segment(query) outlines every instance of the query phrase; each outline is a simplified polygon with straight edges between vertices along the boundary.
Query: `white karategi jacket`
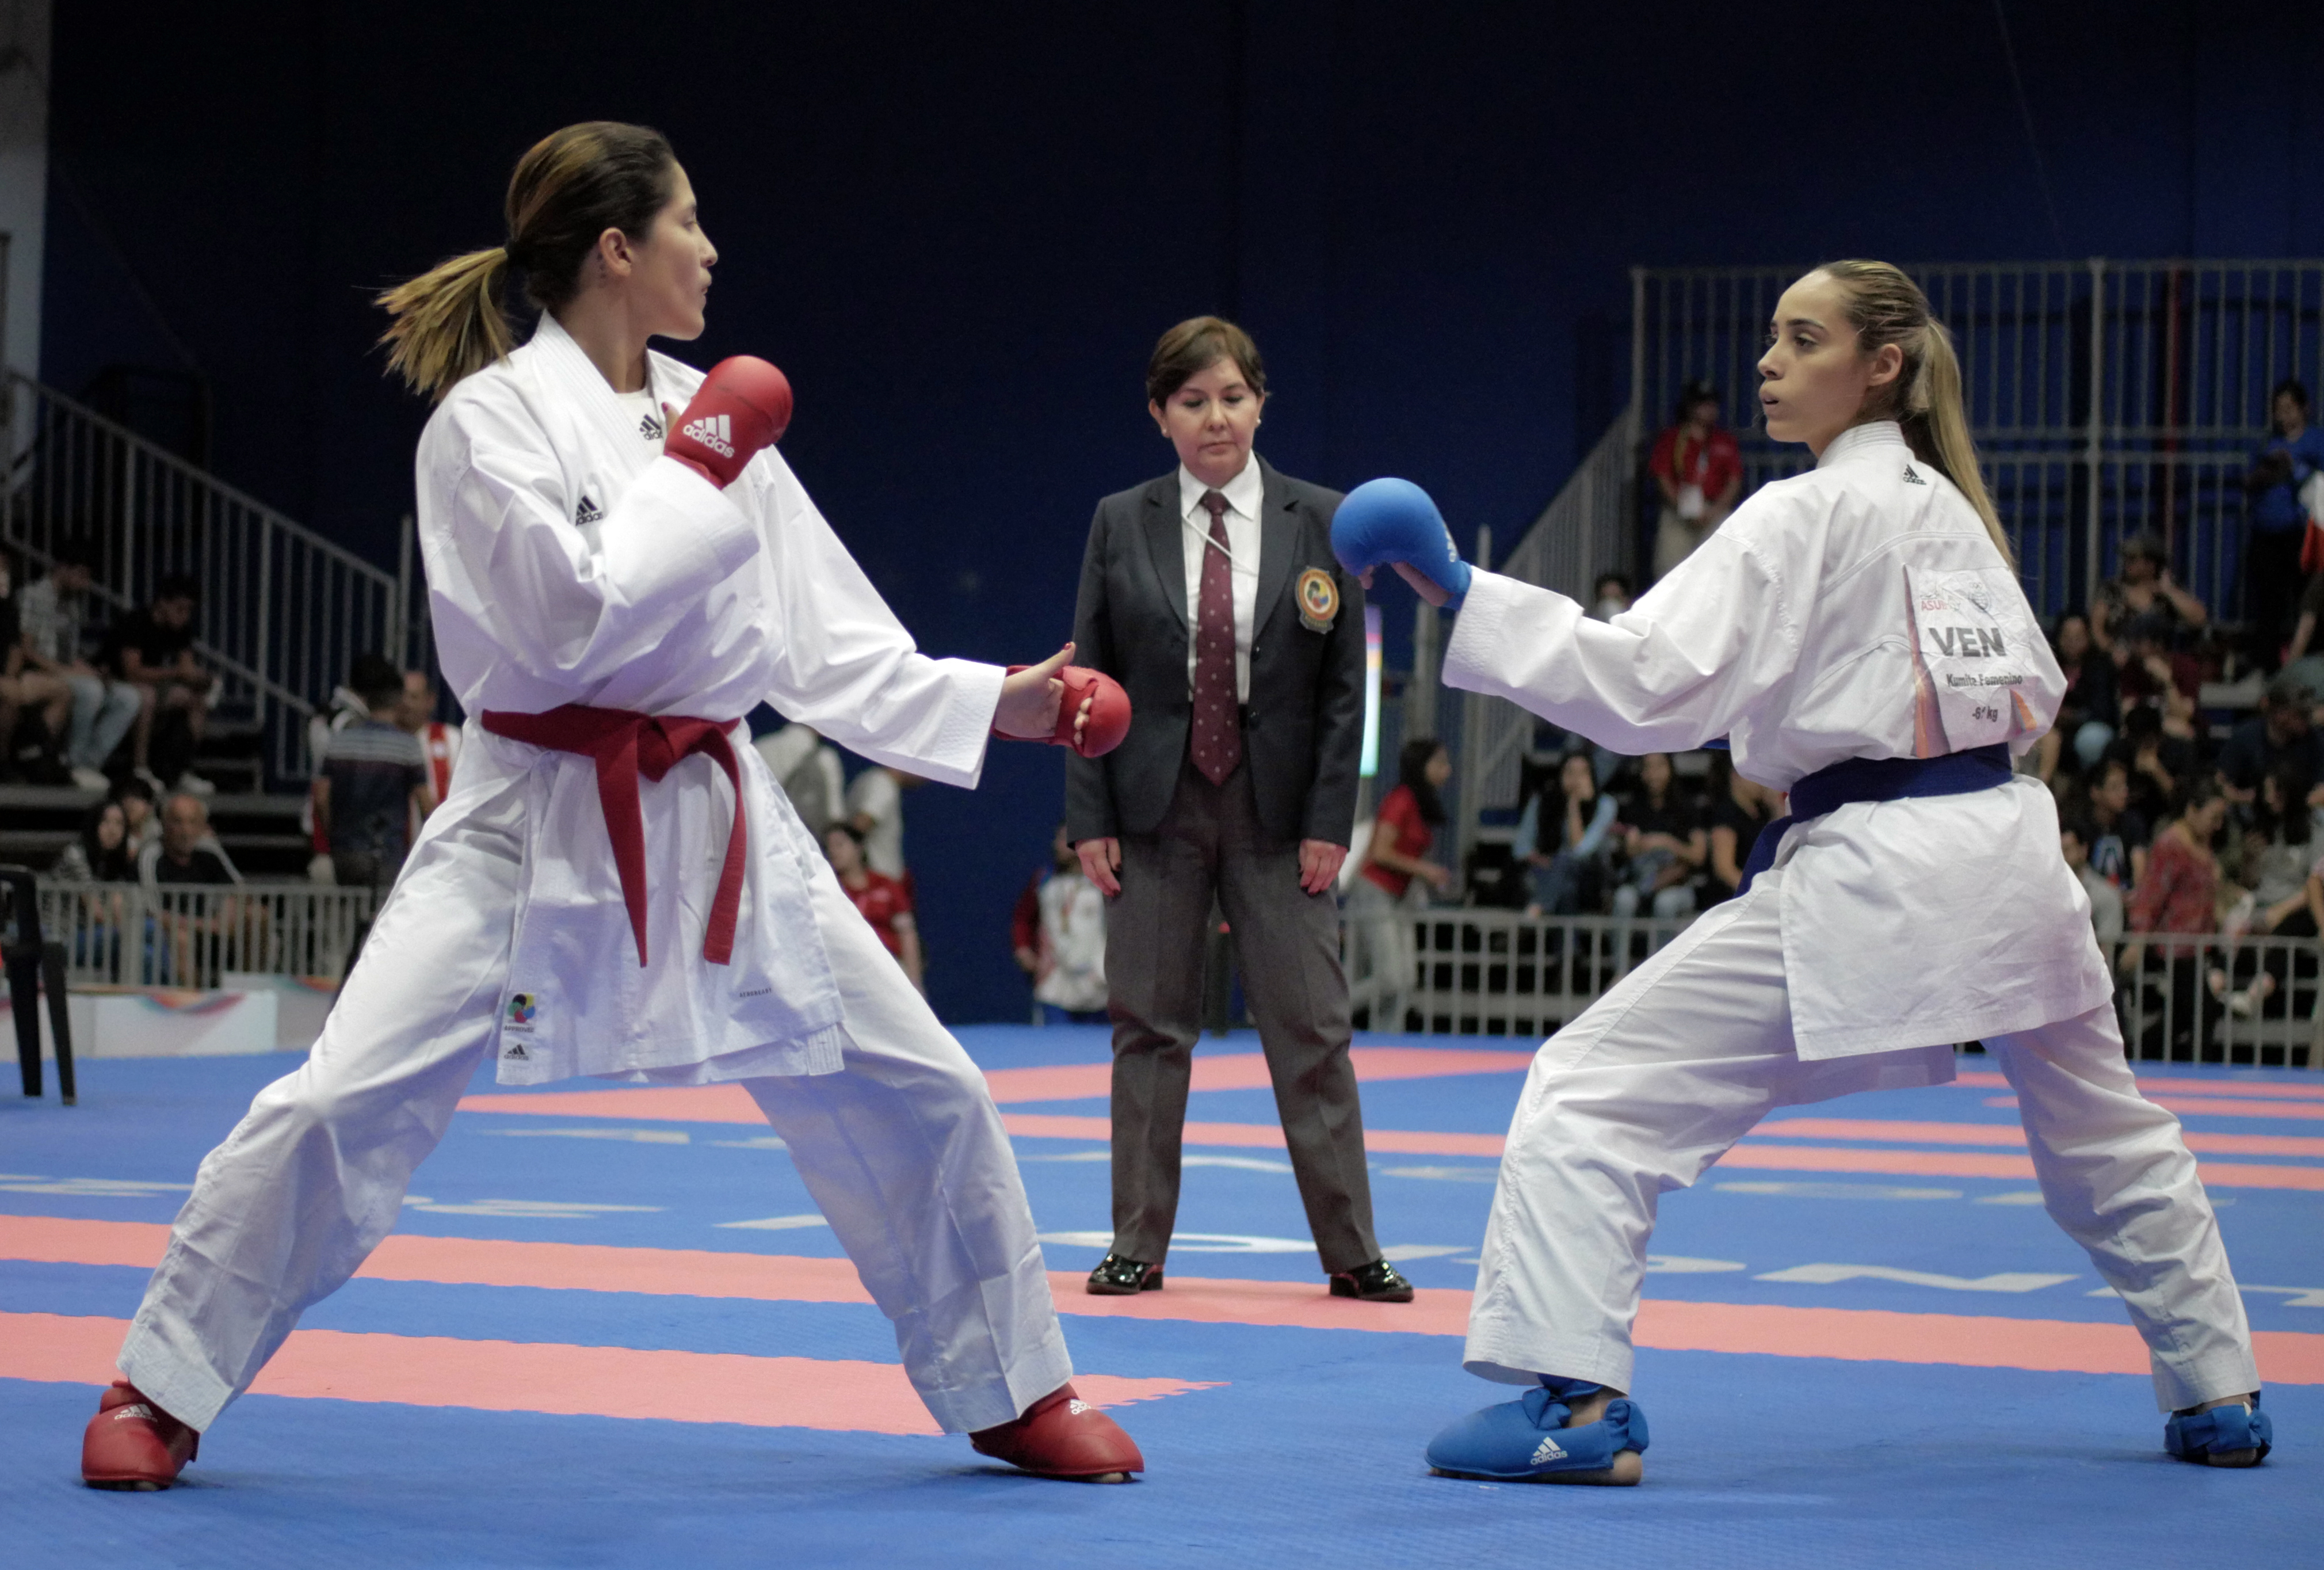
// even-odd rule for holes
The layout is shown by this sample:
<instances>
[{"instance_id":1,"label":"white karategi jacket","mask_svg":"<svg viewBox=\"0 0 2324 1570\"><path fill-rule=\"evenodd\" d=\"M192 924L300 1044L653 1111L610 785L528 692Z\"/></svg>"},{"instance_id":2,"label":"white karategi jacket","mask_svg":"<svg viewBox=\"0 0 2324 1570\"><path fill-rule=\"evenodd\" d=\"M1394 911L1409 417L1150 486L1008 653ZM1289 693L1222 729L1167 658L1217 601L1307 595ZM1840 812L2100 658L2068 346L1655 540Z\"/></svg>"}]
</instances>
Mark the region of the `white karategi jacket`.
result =
<instances>
[{"instance_id":1,"label":"white karategi jacket","mask_svg":"<svg viewBox=\"0 0 2324 1570\"><path fill-rule=\"evenodd\" d=\"M773 448L761 452L723 494L688 466L656 457L608 383L558 321L545 314L527 345L456 385L425 429L417 460L420 530L443 671L472 718L453 793L428 825L435 834L521 776L525 792L523 875L495 1054L503 1083L538 1083L581 1074L686 1083L838 1070L840 1001L808 900L808 871L821 855L744 734L735 731L751 848L732 964L705 961L704 932L733 815L733 794L717 763L696 754L640 789L648 860L648 965L641 966L589 758L485 734L475 719L489 709L540 713L567 704L737 722L762 700L869 757L948 784L975 786L1004 674L999 667L922 656ZM683 410L703 379L696 369L650 354L654 400Z\"/></svg>"},{"instance_id":2,"label":"white karategi jacket","mask_svg":"<svg viewBox=\"0 0 2324 1570\"><path fill-rule=\"evenodd\" d=\"M1815 470L1764 486L1628 611L1601 623L1565 596L1479 571L1443 656L1447 685L1501 696L1617 752L1682 751L1726 735L1740 774L1779 790L1840 760L1941 755L2000 741L2022 753L2052 722L2066 685L2017 584L1971 506L1942 475L1915 458L1895 422L1851 428L1827 447ZM2087 898L2061 856L2055 804L2037 780L2023 779L1963 795L1851 804L1790 828L1779 852L1784 965L1799 1057L1826 1059L1984 1038L2074 1017L2106 1002L2111 984L2090 929Z\"/></svg>"}]
</instances>

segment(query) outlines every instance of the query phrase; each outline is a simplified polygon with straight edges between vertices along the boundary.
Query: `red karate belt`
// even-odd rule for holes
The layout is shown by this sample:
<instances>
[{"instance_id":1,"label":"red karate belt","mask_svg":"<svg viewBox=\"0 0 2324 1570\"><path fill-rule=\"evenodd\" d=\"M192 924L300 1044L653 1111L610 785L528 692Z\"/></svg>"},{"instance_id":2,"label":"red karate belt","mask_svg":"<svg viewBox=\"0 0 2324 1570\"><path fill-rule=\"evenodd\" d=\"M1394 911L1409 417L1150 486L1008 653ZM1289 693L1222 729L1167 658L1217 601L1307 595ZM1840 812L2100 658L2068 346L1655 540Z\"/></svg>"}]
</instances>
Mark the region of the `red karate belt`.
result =
<instances>
[{"instance_id":1,"label":"red karate belt","mask_svg":"<svg viewBox=\"0 0 2324 1570\"><path fill-rule=\"evenodd\" d=\"M590 757L594 761L600 800L641 967L647 964L647 875L639 776L659 781L683 758L703 753L719 762L735 790L734 818L706 933L703 955L711 964L731 963L748 852L747 827L738 761L727 734L727 724L695 717L657 716L574 704L540 714L487 710L482 717L484 730L518 742Z\"/></svg>"}]
</instances>

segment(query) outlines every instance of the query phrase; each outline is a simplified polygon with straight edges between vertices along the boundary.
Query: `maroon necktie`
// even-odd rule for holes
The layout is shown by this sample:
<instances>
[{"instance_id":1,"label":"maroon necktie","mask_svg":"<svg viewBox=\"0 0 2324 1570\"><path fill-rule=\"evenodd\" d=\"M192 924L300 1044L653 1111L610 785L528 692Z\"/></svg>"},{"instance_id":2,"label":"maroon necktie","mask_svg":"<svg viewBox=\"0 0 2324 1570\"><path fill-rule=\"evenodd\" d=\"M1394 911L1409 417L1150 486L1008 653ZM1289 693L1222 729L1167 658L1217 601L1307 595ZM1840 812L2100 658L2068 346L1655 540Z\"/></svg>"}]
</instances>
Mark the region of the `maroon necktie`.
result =
<instances>
[{"instance_id":1,"label":"maroon necktie","mask_svg":"<svg viewBox=\"0 0 2324 1570\"><path fill-rule=\"evenodd\" d=\"M1242 751L1237 706L1235 633L1231 562L1224 517L1229 504L1223 494L1214 489L1204 494L1200 503L1211 516L1210 546L1203 550L1195 635L1192 756L1198 769L1214 784L1222 783L1240 763Z\"/></svg>"}]
</instances>

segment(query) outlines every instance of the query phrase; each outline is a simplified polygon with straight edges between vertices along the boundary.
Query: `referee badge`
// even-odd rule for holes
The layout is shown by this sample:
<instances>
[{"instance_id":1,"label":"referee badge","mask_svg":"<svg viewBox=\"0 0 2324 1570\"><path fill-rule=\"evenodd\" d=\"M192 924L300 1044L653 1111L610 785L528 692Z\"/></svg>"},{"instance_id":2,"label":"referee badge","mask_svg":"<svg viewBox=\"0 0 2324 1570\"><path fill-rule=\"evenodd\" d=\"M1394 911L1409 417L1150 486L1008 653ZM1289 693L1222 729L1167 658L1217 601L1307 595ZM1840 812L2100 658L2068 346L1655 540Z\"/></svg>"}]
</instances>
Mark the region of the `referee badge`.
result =
<instances>
[{"instance_id":1,"label":"referee badge","mask_svg":"<svg viewBox=\"0 0 2324 1570\"><path fill-rule=\"evenodd\" d=\"M1310 632L1329 633L1340 610L1340 597L1336 584L1330 573L1321 568L1311 568L1303 572L1297 581L1296 590L1301 623Z\"/></svg>"}]
</instances>

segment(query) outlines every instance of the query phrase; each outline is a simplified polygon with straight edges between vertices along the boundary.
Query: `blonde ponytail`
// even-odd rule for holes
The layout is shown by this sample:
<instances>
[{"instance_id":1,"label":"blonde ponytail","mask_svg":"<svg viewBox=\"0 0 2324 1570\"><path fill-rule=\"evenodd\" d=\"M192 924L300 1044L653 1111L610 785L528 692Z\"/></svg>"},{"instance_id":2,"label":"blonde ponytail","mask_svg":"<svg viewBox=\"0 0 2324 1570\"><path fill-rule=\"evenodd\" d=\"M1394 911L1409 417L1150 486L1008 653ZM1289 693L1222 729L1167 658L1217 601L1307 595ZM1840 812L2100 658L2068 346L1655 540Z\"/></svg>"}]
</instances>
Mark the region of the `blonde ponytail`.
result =
<instances>
[{"instance_id":1,"label":"blonde ponytail","mask_svg":"<svg viewBox=\"0 0 2324 1570\"><path fill-rule=\"evenodd\" d=\"M382 292L374 299L393 319L379 342L389 349L389 370L402 376L412 390L438 402L463 378L506 356L514 344L503 300L510 257L505 247L495 247L452 258L425 273Z\"/></svg>"},{"instance_id":2,"label":"blonde ponytail","mask_svg":"<svg viewBox=\"0 0 2324 1570\"><path fill-rule=\"evenodd\" d=\"M1977 512L1995 546L2014 570L2018 562L1984 480L1967 416L1960 368L1949 330L1931 314L1925 294L1903 271L1880 261L1852 260L1828 263L1814 270L1834 280L1847 295L1849 318L1858 333L1859 351L1869 354L1890 343L1898 346L1904 363L1891 392L1877 404L1867 404L1867 419L1896 419L1915 455L1947 476Z\"/></svg>"}]
</instances>

